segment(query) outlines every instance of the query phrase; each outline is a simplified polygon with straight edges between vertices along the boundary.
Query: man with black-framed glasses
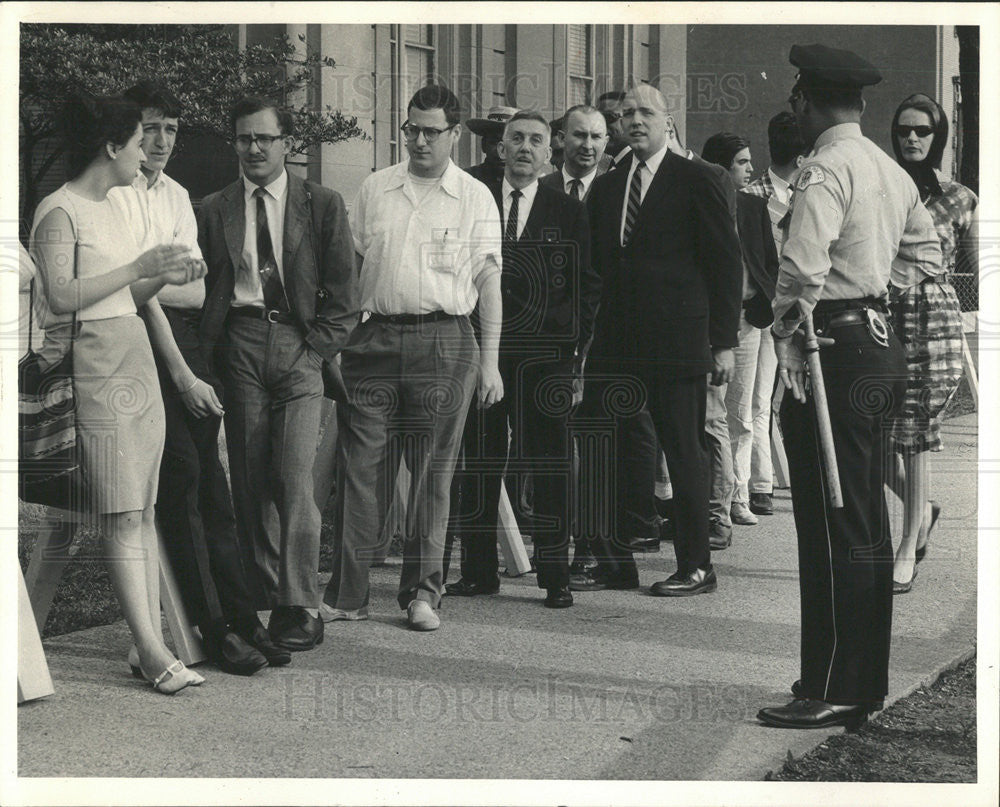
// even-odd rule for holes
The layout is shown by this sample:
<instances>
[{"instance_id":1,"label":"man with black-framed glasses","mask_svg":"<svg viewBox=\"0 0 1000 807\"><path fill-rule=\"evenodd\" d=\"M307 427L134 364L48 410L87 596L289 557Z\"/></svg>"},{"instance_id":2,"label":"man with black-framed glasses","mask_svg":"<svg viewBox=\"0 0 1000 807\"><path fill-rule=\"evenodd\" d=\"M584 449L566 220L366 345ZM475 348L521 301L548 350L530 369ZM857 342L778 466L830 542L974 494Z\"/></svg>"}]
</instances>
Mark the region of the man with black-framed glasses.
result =
<instances>
[{"instance_id":1,"label":"man with black-framed glasses","mask_svg":"<svg viewBox=\"0 0 1000 807\"><path fill-rule=\"evenodd\" d=\"M308 650L323 640L323 624L319 617L318 565L321 519L313 494L313 467L317 447L323 391L322 365L336 358L358 321L357 280L353 258L354 246L342 198L333 191L288 173L284 167L294 133L291 113L261 99L242 98L230 114L234 146L244 176L221 191L206 198L200 211L199 242L208 267L201 331L202 345L212 346L225 391L225 424L236 519L246 566L261 583L259 609L273 608L268 628L273 643L288 650Z\"/></svg>"},{"instance_id":2,"label":"man with black-framed glasses","mask_svg":"<svg viewBox=\"0 0 1000 807\"><path fill-rule=\"evenodd\" d=\"M397 599L412 629L428 631L440 626L437 610L443 590L443 558L452 479L466 414L477 384L480 406L488 407L504 396L497 360L501 321L500 273L501 257L499 210L486 186L453 164L450 155L460 133L458 98L446 87L431 84L418 90L409 103L402 131L410 160L372 174L363 183L349 215L360 267L361 309L370 314L352 336L342 355L342 371L349 401L339 408L337 523L333 573L324 595L326 621L368 618L370 561L382 554L379 545L401 456L405 457L411 477L404 541L404 560ZM479 302L481 346L477 342L468 317Z\"/></svg>"}]
</instances>

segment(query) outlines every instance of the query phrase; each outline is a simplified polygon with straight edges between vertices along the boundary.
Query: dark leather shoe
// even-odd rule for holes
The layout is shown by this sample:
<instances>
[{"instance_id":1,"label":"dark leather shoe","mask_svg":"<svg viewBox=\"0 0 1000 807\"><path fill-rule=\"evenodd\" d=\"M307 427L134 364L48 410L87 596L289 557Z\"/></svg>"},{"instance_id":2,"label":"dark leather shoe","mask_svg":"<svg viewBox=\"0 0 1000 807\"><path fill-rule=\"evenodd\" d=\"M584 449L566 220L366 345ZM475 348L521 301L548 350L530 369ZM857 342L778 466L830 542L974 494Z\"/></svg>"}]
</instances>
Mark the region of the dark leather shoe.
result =
<instances>
[{"instance_id":1,"label":"dark leather shoe","mask_svg":"<svg viewBox=\"0 0 1000 807\"><path fill-rule=\"evenodd\" d=\"M267 629L258 623L245 638L253 646L265 657L270 667L285 666L291 662L291 653L287 650L279 647L273 643Z\"/></svg>"},{"instance_id":2,"label":"dark leather shoe","mask_svg":"<svg viewBox=\"0 0 1000 807\"><path fill-rule=\"evenodd\" d=\"M913 584L917 577L918 573L918 568L914 565L913 573L910 580L904 583L893 580L892 586L893 590L892 591L893 595L900 595L909 593L912 589Z\"/></svg>"},{"instance_id":3,"label":"dark leather shoe","mask_svg":"<svg viewBox=\"0 0 1000 807\"><path fill-rule=\"evenodd\" d=\"M549 588L543 605L548 608L565 608L573 606L573 597L569 587L565 587Z\"/></svg>"},{"instance_id":4,"label":"dark leather shoe","mask_svg":"<svg viewBox=\"0 0 1000 807\"><path fill-rule=\"evenodd\" d=\"M639 588L638 579L613 577L596 570L579 575L571 575L569 586L570 591L630 590Z\"/></svg>"},{"instance_id":5,"label":"dark leather shoe","mask_svg":"<svg viewBox=\"0 0 1000 807\"><path fill-rule=\"evenodd\" d=\"M721 524L721 522L714 520L710 522L709 533L709 541L710 549L716 551L724 550L730 546L732 542L732 527Z\"/></svg>"},{"instance_id":6,"label":"dark leather shoe","mask_svg":"<svg viewBox=\"0 0 1000 807\"><path fill-rule=\"evenodd\" d=\"M649 552L659 552L661 539L658 537L645 539L641 538L634 538L627 544L627 549L632 552L638 552L642 553Z\"/></svg>"},{"instance_id":7,"label":"dark leather shoe","mask_svg":"<svg viewBox=\"0 0 1000 807\"><path fill-rule=\"evenodd\" d=\"M317 616L312 615L302 606L278 606L273 609L268 630L272 642L280 648L291 651L302 651L309 650L322 643L324 633L322 620Z\"/></svg>"},{"instance_id":8,"label":"dark leather shoe","mask_svg":"<svg viewBox=\"0 0 1000 807\"><path fill-rule=\"evenodd\" d=\"M942 507L935 501L931 500L932 513L925 537L925 542L923 546L918 546L915 551L915 558L918 565L925 558L931 534L939 518Z\"/></svg>"},{"instance_id":9,"label":"dark leather shoe","mask_svg":"<svg viewBox=\"0 0 1000 807\"><path fill-rule=\"evenodd\" d=\"M206 641L206 651L213 662L224 672L235 675L250 676L267 665L267 659L255 648L249 644L235 632L229 631L214 641Z\"/></svg>"},{"instance_id":10,"label":"dark leather shoe","mask_svg":"<svg viewBox=\"0 0 1000 807\"><path fill-rule=\"evenodd\" d=\"M499 592L500 585L499 578L497 578L489 584L475 582L463 578L455 583L446 586L446 595L455 596L469 597L481 595L493 595Z\"/></svg>"},{"instance_id":11,"label":"dark leather shoe","mask_svg":"<svg viewBox=\"0 0 1000 807\"><path fill-rule=\"evenodd\" d=\"M797 698L804 698L804 687L801 679L797 679L797 680L793 682L790 688L792 694Z\"/></svg>"},{"instance_id":12,"label":"dark leather shoe","mask_svg":"<svg viewBox=\"0 0 1000 807\"><path fill-rule=\"evenodd\" d=\"M592 545L590 541L586 539L575 539L574 546L573 560L570 566L570 574L582 574L586 572L597 568L598 564L596 559L593 554Z\"/></svg>"},{"instance_id":13,"label":"dark leather shoe","mask_svg":"<svg viewBox=\"0 0 1000 807\"><path fill-rule=\"evenodd\" d=\"M657 596L690 596L703 593L709 593L715 591L717 587L717 578L713 568L706 569L698 569L684 575L677 572L665 580L653 584L650 589L651 593Z\"/></svg>"},{"instance_id":14,"label":"dark leather shoe","mask_svg":"<svg viewBox=\"0 0 1000 807\"><path fill-rule=\"evenodd\" d=\"M749 493L749 508L751 512L757 515L773 515L773 502L771 494L763 493Z\"/></svg>"},{"instance_id":15,"label":"dark leather shoe","mask_svg":"<svg viewBox=\"0 0 1000 807\"><path fill-rule=\"evenodd\" d=\"M865 723L871 711L870 707L863 705L841 705L829 704L824 701L805 698L797 698L784 706L763 708L758 712L757 718L765 724L772 727L802 729L821 728L843 725L850 731L856 730Z\"/></svg>"}]
</instances>

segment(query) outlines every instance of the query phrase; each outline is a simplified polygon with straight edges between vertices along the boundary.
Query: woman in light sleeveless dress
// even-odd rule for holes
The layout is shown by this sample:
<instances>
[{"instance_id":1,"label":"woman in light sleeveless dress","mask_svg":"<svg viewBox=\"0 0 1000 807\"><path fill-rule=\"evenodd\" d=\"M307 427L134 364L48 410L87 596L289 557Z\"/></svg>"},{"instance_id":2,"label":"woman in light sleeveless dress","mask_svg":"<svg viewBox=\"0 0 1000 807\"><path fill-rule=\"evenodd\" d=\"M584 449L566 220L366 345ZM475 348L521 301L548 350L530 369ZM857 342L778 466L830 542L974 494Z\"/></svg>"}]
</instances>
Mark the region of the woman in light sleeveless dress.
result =
<instances>
[{"instance_id":1,"label":"woman in light sleeveless dress","mask_svg":"<svg viewBox=\"0 0 1000 807\"><path fill-rule=\"evenodd\" d=\"M41 354L50 365L57 363L68 349L72 348L78 431L88 492L80 508L101 530L105 558L114 589L136 644L129 656L134 671L161 692L171 693L205 680L178 661L164 643L160 619L158 547L154 517L158 472L164 439L164 412L147 331L135 311L167 283L186 283L201 271L182 246L158 246L140 255L133 235L106 195L111 187L131 184L142 160L139 107L120 98L82 96L68 100L63 115L70 180L40 203L35 213L29 248L38 266L39 292L36 296L45 333ZM75 338L70 339L74 312L77 322Z\"/></svg>"}]
</instances>

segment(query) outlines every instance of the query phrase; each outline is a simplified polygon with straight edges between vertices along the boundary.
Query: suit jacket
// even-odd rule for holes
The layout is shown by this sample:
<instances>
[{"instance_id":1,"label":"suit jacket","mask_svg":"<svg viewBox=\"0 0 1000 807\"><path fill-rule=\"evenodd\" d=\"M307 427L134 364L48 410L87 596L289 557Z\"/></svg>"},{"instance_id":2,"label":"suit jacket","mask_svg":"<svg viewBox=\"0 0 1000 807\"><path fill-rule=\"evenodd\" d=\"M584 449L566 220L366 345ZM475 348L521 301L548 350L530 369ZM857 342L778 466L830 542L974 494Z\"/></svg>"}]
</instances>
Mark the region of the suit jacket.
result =
<instances>
[{"instance_id":1,"label":"suit jacket","mask_svg":"<svg viewBox=\"0 0 1000 807\"><path fill-rule=\"evenodd\" d=\"M614 362L653 367L661 376L680 377L710 372L713 366L711 348L737 346L743 274L740 246L730 209L731 188L718 173L702 163L686 159L667 151L640 207L628 245L620 246L621 211L627 194L628 170L614 170L596 179L588 201L592 225L592 260L602 279L603 288L591 354Z\"/></svg>"},{"instance_id":2,"label":"suit jacket","mask_svg":"<svg viewBox=\"0 0 1000 807\"><path fill-rule=\"evenodd\" d=\"M591 239L586 206L581 202L540 182L523 232L517 242L503 241L501 287L503 302L503 324L500 347L502 354L511 354L527 348L557 347L562 359L568 359L589 340L600 293L600 280L591 266L590 251ZM502 182L488 184L503 218Z\"/></svg>"},{"instance_id":3,"label":"suit jacket","mask_svg":"<svg viewBox=\"0 0 1000 807\"><path fill-rule=\"evenodd\" d=\"M306 343L328 362L339 353L359 319L359 293L353 241L344 204L338 193L289 173L283 232L283 280L291 311ZM199 212L199 243L207 266L205 303L203 307L200 334L205 349L211 352L219 342L231 302L245 236L244 183L240 179L218 192L206 197Z\"/></svg>"},{"instance_id":4,"label":"suit jacket","mask_svg":"<svg viewBox=\"0 0 1000 807\"><path fill-rule=\"evenodd\" d=\"M738 193L738 227L744 263L749 273L751 285L757 290L757 294L745 304L747 321L756 327L765 328L773 322L771 303L774 297L779 261L766 199L745 193Z\"/></svg>"},{"instance_id":5,"label":"suit jacket","mask_svg":"<svg viewBox=\"0 0 1000 807\"><path fill-rule=\"evenodd\" d=\"M548 187L567 195L565 188L563 175L561 169L539 178L539 182L540 186ZM593 187L593 181L584 194L581 201L585 203ZM598 168L597 176L606 172Z\"/></svg>"},{"instance_id":6,"label":"suit jacket","mask_svg":"<svg viewBox=\"0 0 1000 807\"><path fill-rule=\"evenodd\" d=\"M465 169L466 172L485 184L491 186L502 181L504 175L505 167L503 163L495 164L491 164L484 162Z\"/></svg>"}]
</instances>

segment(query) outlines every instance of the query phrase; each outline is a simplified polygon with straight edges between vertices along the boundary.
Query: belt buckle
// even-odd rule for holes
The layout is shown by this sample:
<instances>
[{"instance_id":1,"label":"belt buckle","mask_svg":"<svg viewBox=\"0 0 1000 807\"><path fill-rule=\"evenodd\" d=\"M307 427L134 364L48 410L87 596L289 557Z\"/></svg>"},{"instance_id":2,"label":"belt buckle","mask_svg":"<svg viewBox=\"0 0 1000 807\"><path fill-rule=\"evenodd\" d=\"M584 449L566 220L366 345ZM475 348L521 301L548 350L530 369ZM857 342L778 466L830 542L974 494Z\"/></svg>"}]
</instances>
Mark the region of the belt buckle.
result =
<instances>
[{"instance_id":1,"label":"belt buckle","mask_svg":"<svg viewBox=\"0 0 1000 807\"><path fill-rule=\"evenodd\" d=\"M265 311L265 319L272 324L276 324L280 321L276 318L280 315L280 312L274 309Z\"/></svg>"},{"instance_id":2,"label":"belt buckle","mask_svg":"<svg viewBox=\"0 0 1000 807\"><path fill-rule=\"evenodd\" d=\"M889 335L887 327L879 312L871 308L865 308L865 312L867 319L867 324L869 333L874 341L883 348L889 348Z\"/></svg>"}]
</instances>

